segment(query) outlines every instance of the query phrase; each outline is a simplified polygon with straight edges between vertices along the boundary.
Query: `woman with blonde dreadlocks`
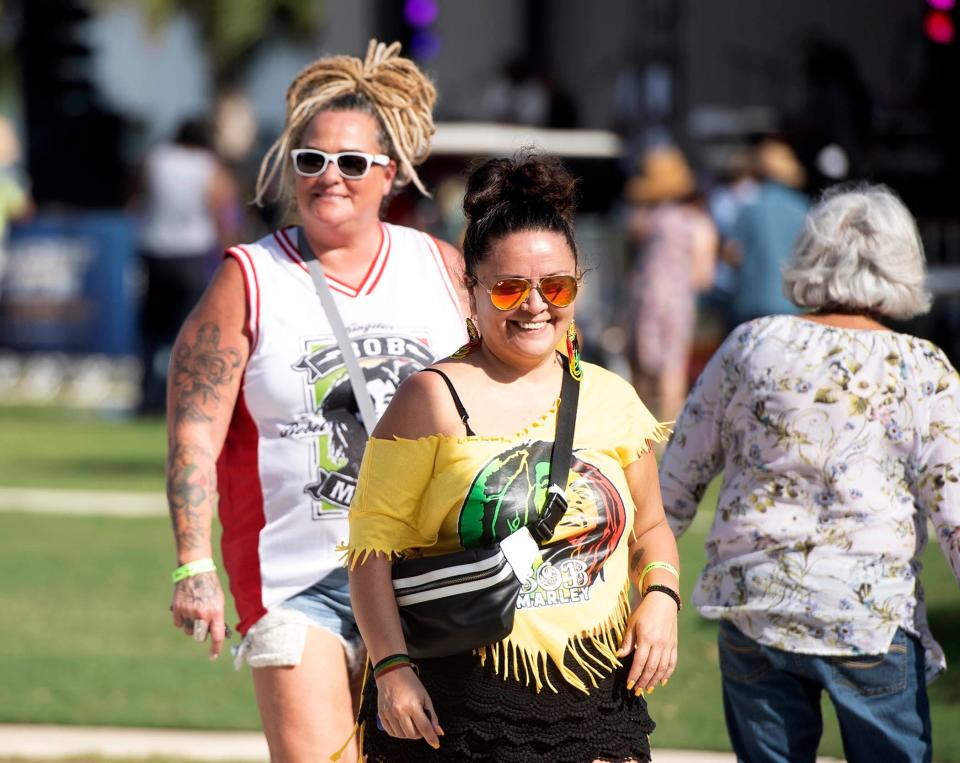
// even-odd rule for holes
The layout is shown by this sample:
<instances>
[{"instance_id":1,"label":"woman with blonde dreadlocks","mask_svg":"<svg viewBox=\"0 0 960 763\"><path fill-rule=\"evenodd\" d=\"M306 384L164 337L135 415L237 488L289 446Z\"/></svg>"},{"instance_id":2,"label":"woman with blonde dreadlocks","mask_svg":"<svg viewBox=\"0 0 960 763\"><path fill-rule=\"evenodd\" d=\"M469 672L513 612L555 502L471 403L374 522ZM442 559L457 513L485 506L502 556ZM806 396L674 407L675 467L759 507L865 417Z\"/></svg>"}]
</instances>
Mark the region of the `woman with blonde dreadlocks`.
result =
<instances>
[{"instance_id":1,"label":"woman with blonde dreadlocks","mask_svg":"<svg viewBox=\"0 0 960 763\"><path fill-rule=\"evenodd\" d=\"M297 75L286 95L286 128L263 160L257 190L258 203L276 186L295 223L254 243L231 248L206 293L183 327L173 349L168 396L168 496L177 549L172 609L174 624L201 643L210 635L212 659L219 655L225 635L224 600L212 555L211 523L218 494L223 558L239 617L240 645L236 650L236 666L249 663L272 762L315 761L332 753L349 734L353 723L352 685L364 657L349 598L347 577L334 547L348 535L346 519L370 422L361 414L335 333L336 317L320 303L324 283L358 361L374 418L381 414L403 379L464 343L461 257L453 247L412 229L382 223L379 214L390 192L410 181L425 193L415 169L429 153L435 88L410 60L398 56L400 46L371 43L364 60L343 56L320 58ZM356 750L348 747L342 760L356 760Z\"/></svg>"}]
</instances>

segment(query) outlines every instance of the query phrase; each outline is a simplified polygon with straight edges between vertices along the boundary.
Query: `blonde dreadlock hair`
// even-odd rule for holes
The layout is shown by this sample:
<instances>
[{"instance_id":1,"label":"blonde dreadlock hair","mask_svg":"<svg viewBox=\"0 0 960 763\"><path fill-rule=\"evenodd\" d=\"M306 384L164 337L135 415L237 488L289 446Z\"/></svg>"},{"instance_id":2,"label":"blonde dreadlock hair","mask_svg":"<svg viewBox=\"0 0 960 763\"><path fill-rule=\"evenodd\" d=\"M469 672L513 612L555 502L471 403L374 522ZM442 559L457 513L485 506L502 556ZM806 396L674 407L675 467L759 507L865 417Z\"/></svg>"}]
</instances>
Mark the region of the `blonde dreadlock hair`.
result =
<instances>
[{"instance_id":1,"label":"blonde dreadlock hair","mask_svg":"<svg viewBox=\"0 0 960 763\"><path fill-rule=\"evenodd\" d=\"M423 194L429 196L414 168L428 157L435 128L431 112L437 96L434 86L412 61L399 55L401 46L398 41L388 45L371 38L364 60L348 56L321 57L301 71L291 84L286 95L286 122L284 131L267 152L261 164L257 181L255 201L262 204L271 185L279 172L281 185L280 195L293 196L286 192L294 184L288 152L298 146L303 133L312 118L323 110L355 110L371 113L377 121L383 148L399 165L394 187L400 187L412 181Z\"/></svg>"}]
</instances>

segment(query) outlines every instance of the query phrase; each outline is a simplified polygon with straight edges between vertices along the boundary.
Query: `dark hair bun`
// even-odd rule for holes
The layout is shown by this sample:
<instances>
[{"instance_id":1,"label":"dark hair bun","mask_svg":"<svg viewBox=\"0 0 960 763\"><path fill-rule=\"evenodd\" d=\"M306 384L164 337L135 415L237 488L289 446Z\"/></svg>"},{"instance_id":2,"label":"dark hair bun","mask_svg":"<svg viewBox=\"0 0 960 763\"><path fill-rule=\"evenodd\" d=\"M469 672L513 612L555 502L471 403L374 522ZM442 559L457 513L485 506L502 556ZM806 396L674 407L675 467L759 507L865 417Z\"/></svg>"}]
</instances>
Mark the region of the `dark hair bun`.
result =
<instances>
[{"instance_id":1,"label":"dark hair bun","mask_svg":"<svg viewBox=\"0 0 960 763\"><path fill-rule=\"evenodd\" d=\"M536 207L545 212L555 214L572 225L576 202L576 181L559 160L555 157L523 151L512 159L501 158L489 160L474 169L469 177L463 203L463 208L468 221L480 221L492 214L501 214L511 209Z\"/></svg>"},{"instance_id":2,"label":"dark hair bun","mask_svg":"<svg viewBox=\"0 0 960 763\"><path fill-rule=\"evenodd\" d=\"M475 278L477 266L487 254L492 242L514 233L531 230L554 231L564 237L576 261L578 254L573 228L573 217L576 201L576 181L557 158L524 150L511 159L493 159L476 166L468 179L463 205L468 222L463 241L463 249L467 275Z\"/></svg>"}]
</instances>

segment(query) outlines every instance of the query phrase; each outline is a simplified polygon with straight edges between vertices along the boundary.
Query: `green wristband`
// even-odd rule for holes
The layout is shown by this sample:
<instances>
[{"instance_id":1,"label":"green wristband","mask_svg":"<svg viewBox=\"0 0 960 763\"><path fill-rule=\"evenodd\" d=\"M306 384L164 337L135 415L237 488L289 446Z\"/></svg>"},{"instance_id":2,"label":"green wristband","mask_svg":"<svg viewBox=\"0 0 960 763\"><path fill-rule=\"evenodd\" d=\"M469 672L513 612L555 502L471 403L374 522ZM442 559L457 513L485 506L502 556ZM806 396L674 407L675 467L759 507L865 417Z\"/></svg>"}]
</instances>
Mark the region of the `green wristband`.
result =
<instances>
[{"instance_id":1,"label":"green wristband","mask_svg":"<svg viewBox=\"0 0 960 763\"><path fill-rule=\"evenodd\" d=\"M204 558L188 562L176 568L172 574L172 579L173 583L177 583L187 578L203 573L216 571L216 566L212 558Z\"/></svg>"},{"instance_id":2,"label":"green wristband","mask_svg":"<svg viewBox=\"0 0 960 763\"><path fill-rule=\"evenodd\" d=\"M669 563L660 561L654 561L646 565L643 569L639 577L637 589L644 593L643 584L644 579L649 572L655 569L663 569L671 573L676 578L679 584L679 574L675 567Z\"/></svg>"}]
</instances>

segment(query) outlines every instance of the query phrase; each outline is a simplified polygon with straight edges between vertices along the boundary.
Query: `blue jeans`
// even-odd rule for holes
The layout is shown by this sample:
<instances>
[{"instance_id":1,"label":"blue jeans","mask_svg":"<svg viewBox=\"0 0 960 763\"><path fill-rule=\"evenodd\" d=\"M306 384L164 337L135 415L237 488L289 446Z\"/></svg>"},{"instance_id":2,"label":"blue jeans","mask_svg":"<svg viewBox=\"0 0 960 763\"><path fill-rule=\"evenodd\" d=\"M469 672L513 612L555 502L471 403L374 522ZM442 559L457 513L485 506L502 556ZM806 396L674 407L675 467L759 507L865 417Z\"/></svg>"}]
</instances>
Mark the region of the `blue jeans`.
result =
<instances>
[{"instance_id":1,"label":"blue jeans","mask_svg":"<svg viewBox=\"0 0 960 763\"><path fill-rule=\"evenodd\" d=\"M822 732L821 691L826 691L837 713L845 755L849 763L930 763L932 752L931 726L923 663L923 650L916 639L899 628L886 655L854 656L822 656L794 653L760 645L727 621L721 621L718 636L725 716L730 740L739 760L748 763L813 763Z\"/></svg>"}]
</instances>

